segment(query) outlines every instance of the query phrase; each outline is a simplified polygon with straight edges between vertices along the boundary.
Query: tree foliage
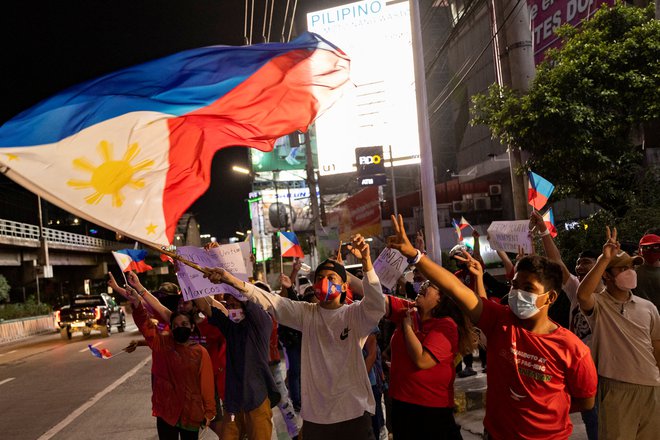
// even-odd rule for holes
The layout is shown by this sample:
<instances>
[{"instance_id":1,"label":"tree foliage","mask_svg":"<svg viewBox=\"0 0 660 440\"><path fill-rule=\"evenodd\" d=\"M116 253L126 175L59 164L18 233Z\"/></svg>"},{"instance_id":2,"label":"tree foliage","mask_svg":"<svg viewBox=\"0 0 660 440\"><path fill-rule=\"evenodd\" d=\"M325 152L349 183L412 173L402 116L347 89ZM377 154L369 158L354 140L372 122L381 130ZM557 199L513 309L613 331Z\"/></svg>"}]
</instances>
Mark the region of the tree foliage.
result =
<instances>
[{"instance_id":1,"label":"tree foliage","mask_svg":"<svg viewBox=\"0 0 660 440\"><path fill-rule=\"evenodd\" d=\"M8 282L5 276L0 274L0 302L4 302L9 300L9 293L11 289L11 287Z\"/></svg>"},{"instance_id":2,"label":"tree foliage","mask_svg":"<svg viewBox=\"0 0 660 440\"><path fill-rule=\"evenodd\" d=\"M527 94L520 94L506 87L491 86L487 94L473 97L473 124L485 124L490 127L492 135L503 142L531 153L531 159L524 164L524 168L533 169L554 183L558 197L574 197L588 203L595 203L618 216L623 216L631 207L643 205L642 181L657 177L656 171L643 167L644 153L634 135L639 132L642 123L660 118L660 20L654 20L653 4L646 8L629 7L619 3L612 7L605 6L578 28L565 24L556 31L563 41L562 47L548 51L546 60L538 66L537 75ZM650 182L657 191L658 180Z\"/></svg>"}]
</instances>

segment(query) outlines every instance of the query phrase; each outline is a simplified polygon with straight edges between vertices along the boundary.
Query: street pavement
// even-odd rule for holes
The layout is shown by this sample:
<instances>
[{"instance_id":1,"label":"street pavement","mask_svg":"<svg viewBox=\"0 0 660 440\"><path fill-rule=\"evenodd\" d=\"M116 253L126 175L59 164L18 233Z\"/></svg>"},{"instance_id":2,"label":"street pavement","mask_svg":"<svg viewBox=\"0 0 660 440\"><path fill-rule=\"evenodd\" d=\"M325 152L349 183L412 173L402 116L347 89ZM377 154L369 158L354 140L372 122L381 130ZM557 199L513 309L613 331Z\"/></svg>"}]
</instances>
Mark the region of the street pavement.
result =
<instances>
[{"instance_id":1,"label":"street pavement","mask_svg":"<svg viewBox=\"0 0 660 440\"><path fill-rule=\"evenodd\" d=\"M0 435L3 440L56 439L85 439L94 438L138 440L156 438L155 421L151 414L150 394L150 351L143 347L130 355L120 351L132 339L142 338L135 326L127 315L128 326L126 332L118 334L114 328L109 338L103 338L97 331L87 338L77 333L70 341L61 340L59 334L33 337L17 343L0 347ZM123 353L115 358L104 360L91 356L87 344L109 349L112 354Z\"/></svg>"}]
</instances>

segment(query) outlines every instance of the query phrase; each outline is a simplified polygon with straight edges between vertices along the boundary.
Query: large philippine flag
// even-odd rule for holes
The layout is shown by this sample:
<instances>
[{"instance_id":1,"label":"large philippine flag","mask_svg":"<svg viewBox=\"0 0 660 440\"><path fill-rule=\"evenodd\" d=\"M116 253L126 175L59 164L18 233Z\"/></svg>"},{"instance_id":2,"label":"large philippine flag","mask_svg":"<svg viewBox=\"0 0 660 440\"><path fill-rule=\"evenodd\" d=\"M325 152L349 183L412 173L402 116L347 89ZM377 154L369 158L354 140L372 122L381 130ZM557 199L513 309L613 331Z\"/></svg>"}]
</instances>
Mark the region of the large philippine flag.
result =
<instances>
[{"instance_id":1,"label":"large philippine flag","mask_svg":"<svg viewBox=\"0 0 660 440\"><path fill-rule=\"evenodd\" d=\"M273 43L239 47L215 46L190 50L119 71L73 87L23 112L0 127L0 171L30 190L68 211L102 226L147 243L163 245L171 243L179 216L209 187L211 161L217 150L229 146L249 146L265 151L271 150L276 139L297 130L305 131L311 123L340 97L349 77L349 60L343 52L317 35L306 33L290 43Z\"/></svg>"}]
</instances>

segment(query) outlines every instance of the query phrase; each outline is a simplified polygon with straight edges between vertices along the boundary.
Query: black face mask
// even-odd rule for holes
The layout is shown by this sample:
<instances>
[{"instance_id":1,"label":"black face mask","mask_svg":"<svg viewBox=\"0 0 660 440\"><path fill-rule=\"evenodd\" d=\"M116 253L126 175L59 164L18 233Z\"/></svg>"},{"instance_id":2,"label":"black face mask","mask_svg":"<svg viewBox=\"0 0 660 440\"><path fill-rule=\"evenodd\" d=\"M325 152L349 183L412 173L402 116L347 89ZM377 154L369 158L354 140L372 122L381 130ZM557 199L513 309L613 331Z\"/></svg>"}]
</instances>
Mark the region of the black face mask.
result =
<instances>
[{"instance_id":1,"label":"black face mask","mask_svg":"<svg viewBox=\"0 0 660 440\"><path fill-rule=\"evenodd\" d=\"M192 329L188 327L178 327L172 330L172 332L174 340L178 343L183 343L187 342L190 337Z\"/></svg>"}]
</instances>

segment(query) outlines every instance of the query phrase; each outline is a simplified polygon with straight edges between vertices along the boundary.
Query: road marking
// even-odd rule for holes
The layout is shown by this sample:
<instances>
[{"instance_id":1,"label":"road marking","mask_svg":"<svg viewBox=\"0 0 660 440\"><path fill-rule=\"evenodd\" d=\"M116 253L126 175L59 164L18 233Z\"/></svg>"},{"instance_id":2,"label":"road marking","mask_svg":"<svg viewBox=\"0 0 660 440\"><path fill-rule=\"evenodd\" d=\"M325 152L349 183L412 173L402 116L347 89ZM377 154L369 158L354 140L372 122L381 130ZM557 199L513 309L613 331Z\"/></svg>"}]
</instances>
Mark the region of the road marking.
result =
<instances>
[{"instance_id":1,"label":"road marking","mask_svg":"<svg viewBox=\"0 0 660 440\"><path fill-rule=\"evenodd\" d=\"M70 414L63 420L37 439L38 440L48 440L56 435L77 418L102 398L138 372L152 358L149 356L142 361L125 374L103 390L98 393L93 397Z\"/></svg>"},{"instance_id":2,"label":"road marking","mask_svg":"<svg viewBox=\"0 0 660 440\"><path fill-rule=\"evenodd\" d=\"M7 378L7 379L0 381L0 385L2 385L15 379L16 378Z\"/></svg>"},{"instance_id":3,"label":"road marking","mask_svg":"<svg viewBox=\"0 0 660 440\"><path fill-rule=\"evenodd\" d=\"M89 347L86 346L86 347L78 351L81 353L87 351L89 351ZM102 342L98 342L94 344L92 344L92 347L95 347L102 344Z\"/></svg>"},{"instance_id":4,"label":"road marking","mask_svg":"<svg viewBox=\"0 0 660 440\"><path fill-rule=\"evenodd\" d=\"M1 357L5 355L14 353L18 350L13 350L2 354L0 354L0 358Z\"/></svg>"}]
</instances>

